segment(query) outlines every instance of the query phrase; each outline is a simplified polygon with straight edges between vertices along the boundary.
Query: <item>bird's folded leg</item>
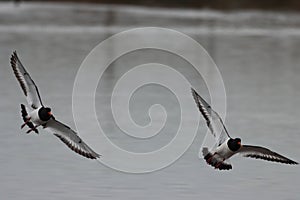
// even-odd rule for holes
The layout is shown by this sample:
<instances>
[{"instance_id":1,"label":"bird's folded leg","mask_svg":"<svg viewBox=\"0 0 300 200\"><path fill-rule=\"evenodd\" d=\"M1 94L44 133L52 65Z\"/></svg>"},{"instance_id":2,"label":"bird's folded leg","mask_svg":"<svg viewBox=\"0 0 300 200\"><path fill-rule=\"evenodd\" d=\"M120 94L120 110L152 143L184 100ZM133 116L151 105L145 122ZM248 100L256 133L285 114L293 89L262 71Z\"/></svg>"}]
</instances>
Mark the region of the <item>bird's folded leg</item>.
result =
<instances>
[{"instance_id":1,"label":"bird's folded leg","mask_svg":"<svg viewBox=\"0 0 300 200\"><path fill-rule=\"evenodd\" d=\"M216 154L217 153L211 154L210 153L205 156L206 162L210 164L211 163L213 158Z\"/></svg>"},{"instance_id":2,"label":"bird's folded leg","mask_svg":"<svg viewBox=\"0 0 300 200\"><path fill-rule=\"evenodd\" d=\"M28 134L32 131L34 131L38 134L37 126L38 127L41 125L37 125L27 131L26 133Z\"/></svg>"},{"instance_id":3,"label":"bird's folded leg","mask_svg":"<svg viewBox=\"0 0 300 200\"><path fill-rule=\"evenodd\" d=\"M219 168L222 163L223 162L220 162L216 164L215 167L215 168Z\"/></svg>"},{"instance_id":4,"label":"bird's folded leg","mask_svg":"<svg viewBox=\"0 0 300 200\"><path fill-rule=\"evenodd\" d=\"M31 118L30 116L25 122L25 123L21 125L21 129L23 129L28 122L30 122Z\"/></svg>"}]
</instances>

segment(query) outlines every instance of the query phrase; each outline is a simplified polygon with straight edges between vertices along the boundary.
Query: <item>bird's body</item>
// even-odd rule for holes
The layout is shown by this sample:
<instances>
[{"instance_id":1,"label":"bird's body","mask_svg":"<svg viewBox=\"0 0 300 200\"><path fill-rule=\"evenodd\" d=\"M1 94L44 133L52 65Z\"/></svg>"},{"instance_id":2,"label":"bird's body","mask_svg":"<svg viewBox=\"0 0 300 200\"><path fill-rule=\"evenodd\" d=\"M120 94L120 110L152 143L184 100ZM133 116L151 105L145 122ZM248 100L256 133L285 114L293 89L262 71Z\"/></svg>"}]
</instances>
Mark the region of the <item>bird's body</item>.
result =
<instances>
[{"instance_id":1,"label":"bird's body","mask_svg":"<svg viewBox=\"0 0 300 200\"><path fill-rule=\"evenodd\" d=\"M41 125L47 122L48 121L42 121L39 116L38 113L40 108L41 109L42 107L39 108L35 109L30 112L28 116L29 119L30 117L31 122L32 122L37 125Z\"/></svg>"},{"instance_id":2,"label":"bird's body","mask_svg":"<svg viewBox=\"0 0 300 200\"><path fill-rule=\"evenodd\" d=\"M52 113L50 108L43 105L40 94L36 85L25 68L20 61L16 53L17 52L13 52L11 59L11 65L14 73L20 85L23 92L26 97L29 108L22 104L21 105L21 112L24 123L21 127L22 129L27 125L30 129L26 132L29 133L32 131L39 133L37 128L41 126L48 131L52 133L68 146L72 150L77 153L87 158L96 159L101 156L95 152L86 144L82 140L71 128L56 120Z\"/></svg>"},{"instance_id":3,"label":"bird's body","mask_svg":"<svg viewBox=\"0 0 300 200\"><path fill-rule=\"evenodd\" d=\"M229 169L233 168L232 167L230 163L226 162L226 160L227 160L235 154L241 147L239 138L233 139L229 138L226 140L218 146L215 148L214 148L209 151L208 148L204 148L202 151L204 157L208 164L216 168L222 169L226 169L226 167Z\"/></svg>"},{"instance_id":4,"label":"bird's body","mask_svg":"<svg viewBox=\"0 0 300 200\"><path fill-rule=\"evenodd\" d=\"M36 125L40 125L39 126L44 124L52 118L49 117L48 119L45 115L45 118L44 116L40 116L41 111L45 108L41 106L41 107L38 108L33 110L29 113L29 117L31 121L32 122Z\"/></svg>"},{"instance_id":5,"label":"bird's body","mask_svg":"<svg viewBox=\"0 0 300 200\"><path fill-rule=\"evenodd\" d=\"M221 159L226 160L230 158L230 157L234 155L234 151L230 150L229 146L228 148L228 143L229 139L226 140L226 141L216 148L213 152L213 154L214 154L218 155Z\"/></svg>"},{"instance_id":6,"label":"bird's body","mask_svg":"<svg viewBox=\"0 0 300 200\"><path fill-rule=\"evenodd\" d=\"M266 148L257 146L249 145L241 145L241 138L231 138L221 118L201 96L192 88L192 94L197 105L201 113L206 121L208 127L215 139L216 143L214 147L210 149L207 147L203 147L202 151L204 158L208 164L219 170L227 170L232 169L232 165L228 161L228 159L236 154L240 154L245 157L249 157L262 159L275 162L279 162L287 164L298 164L298 163L277 153Z\"/></svg>"}]
</instances>

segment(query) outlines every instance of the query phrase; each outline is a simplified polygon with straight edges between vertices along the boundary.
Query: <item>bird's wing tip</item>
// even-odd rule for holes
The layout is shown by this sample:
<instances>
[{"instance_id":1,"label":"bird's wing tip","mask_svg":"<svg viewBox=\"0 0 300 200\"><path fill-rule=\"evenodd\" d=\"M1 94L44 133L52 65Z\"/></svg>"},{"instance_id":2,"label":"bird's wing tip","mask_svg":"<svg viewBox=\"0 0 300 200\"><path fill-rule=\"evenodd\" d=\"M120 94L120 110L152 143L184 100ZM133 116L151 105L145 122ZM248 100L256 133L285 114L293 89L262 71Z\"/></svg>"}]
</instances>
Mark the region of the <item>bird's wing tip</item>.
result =
<instances>
[{"instance_id":1,"label":"bird's wing tip","mask_svg":"<svg viewBox=\"0 0 300 200\"><path fill-rule=\"evenodd\" d=\"M198 100L199 102L198 97L199 95L194 88L191 87L191 92L194 99L197 104L198 104Z\"/></svg>"},{"instance_id":2,"label":"bird's wing tip","mask_svg":"<svg viewBox=\"0 0 300 200\"><path fill-rule=\"evenodd\" d=\"M299 163L295 161L293 161L289 164L294 165L298 165Z\"/></svg>"},{"instance_id":3,"label":"bird's wing tip","mask_svg":"<svg viewBox=\"0 0 300 200\"><path fill-rule=\"evenodd\" d=\"M191 91L193 95L198 93L196 91L193 87L192 87L191 86Z\"/></svg>"},{"instance_id":4,"label":"bird's wing tip","mask_svg":"<svg viewBox=\"0 0 300 200\"><path fill-rule=\"evenodd\" d=\"M15 50L13 50L12 55L12 57L17 57L17 51Z\"/></svg>"},{"instance_id":5,"label":"bird's wing tip","mask_svg":"<svg viewBox=\"0 0 300 200\"><path fill-rule=\"evenodd\" d=\"M14 67L15 67L16 64L18 59L17 52L15 51L14 50L11 56L10 61L10 62L13 68Z\"/></svg>"}]
</instances>

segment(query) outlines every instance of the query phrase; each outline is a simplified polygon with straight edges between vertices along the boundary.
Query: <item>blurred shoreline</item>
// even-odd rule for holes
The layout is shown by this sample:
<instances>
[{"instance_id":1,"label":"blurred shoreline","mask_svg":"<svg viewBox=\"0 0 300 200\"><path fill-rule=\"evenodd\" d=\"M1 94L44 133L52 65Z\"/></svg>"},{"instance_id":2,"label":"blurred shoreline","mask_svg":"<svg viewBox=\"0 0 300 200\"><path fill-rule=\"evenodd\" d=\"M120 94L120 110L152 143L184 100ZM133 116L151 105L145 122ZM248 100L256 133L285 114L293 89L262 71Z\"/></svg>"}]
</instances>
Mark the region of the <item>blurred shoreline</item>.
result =
<instances>
[{"instance_id":1,"label":"blurred shoreline","mask_svg":"<svg viewBox=\"0 0 300 200\"><path fill-rule=\"evenodd\" d=\"M185 0L187 1L179 0L159 0L161 1L155 0L45 0L48 2L62 2L85 3L109 4L126 5L132 5L152 7L180 8L208 9L225 10L258 10L281 11L300 11L300 1L292 0L288 0L284 1L280 0L266 0L262 1L256 0L225 0L227 1L221 0L206 0L202 1L196 0ZM29 0L23 0L24 1L39 2L43 1ZM22 2L22 0L16 0L14 2Z\"/></svg>"},{"instance_id":2,"label":"blurred shoreline","mask_svg":"<svg viewBox=\"0 0 300 200\"><path fill-rule=\"evenodd\" d=\"M297 12L251 10L243 11L239 10L227 11L208 9L159 8L138 6L123 5L99 4L64 2L30 2L26 1L16 6L11 2L0 2L0 32L9 32L13 31L22 32L59 32L63 33L86 32L94 33L106 31L113 33L133 28L149 26L162 27L174 29L189 34L203 34L208 35L212 34L223 35L262 35L279 36L283 35L300 36L300 14ZM66 18L66 13L78 13L72 18Z\"/></svg>"}]
</instances>

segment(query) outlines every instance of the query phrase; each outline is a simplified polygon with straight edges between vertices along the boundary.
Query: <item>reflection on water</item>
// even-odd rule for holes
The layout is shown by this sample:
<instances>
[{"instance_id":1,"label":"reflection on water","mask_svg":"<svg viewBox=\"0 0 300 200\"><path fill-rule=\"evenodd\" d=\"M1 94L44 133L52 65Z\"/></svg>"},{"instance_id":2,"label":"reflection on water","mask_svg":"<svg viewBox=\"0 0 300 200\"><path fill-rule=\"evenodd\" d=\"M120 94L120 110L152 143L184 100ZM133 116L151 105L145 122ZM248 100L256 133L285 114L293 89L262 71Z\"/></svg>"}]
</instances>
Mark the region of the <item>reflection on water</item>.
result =
<instances>
[{"instance_id":1,"label":"reflection on water","mask_svg":"<svg viewBox=\"0 0 300 200\"><path fill-rule=\"evenodd\" d=\"M213 170L197 157L206 129L205 124L202 120L196 140L183 157L170 167L152 174L133 175L117 172L92 161L80 157L70 151L56 138L43 131L38 135L27 135L19 129L21 122L19 104L25 101L9 66L10 54L15 48L40 89L45 104L53 107L53 111L59 119L75 128L72 116L72 92L73 84L78 68L85 57L94 46L112 34L132 27L157 26L172 28L188 34L204 46L215 60L222 74L227 94L228 113L226 123L232 136L241 136L245 143L264 145L299 161L300 157L299 123L300 113L297 104L300 100L299 83L300 85L299 50L300 42L299 15L294 13L272 13L246 12L224 13L211 11L151 9L128 7L77 5L71 4L62 5L22 4L16 8L7 3L1 3L0 8L0 62L1 67L0 80L1 106L0 125L2 132L1 146L0 192L3 199L61 199L78 198L98 199L102 197L106 199L194 199L198 198L253 199L299 199L298 189L300 174L297 166L293 167L236 157L232 159L234 171L222 173ZM146 151L164 145L173 137L172 133L162 133L155 141L143 143L128 137L115 127L109 113L110 94L116 80L129 67L128 60L136 60L136 64L143 61L138 59L144 54L145 63L150 60L165 61L185 75L191 83L208 99L208 92L200 75L196 74L186 62L171 55L160 56L160 52L148 51L136 52L121 58L111 65L104 75L97 90L96 105L98 116L112 140L117 144L133 151ZM147 123L147 112L150 105L158 102L164 105L169 114L168 130L177 129L179 112L176 106L176 98L163 88L147 86L136 93L132 110L132 117L140 124Z\"/></svg>"}]
</instances>

